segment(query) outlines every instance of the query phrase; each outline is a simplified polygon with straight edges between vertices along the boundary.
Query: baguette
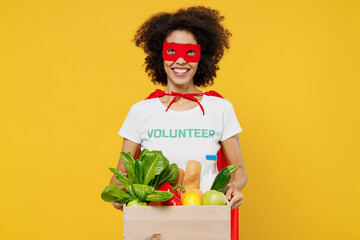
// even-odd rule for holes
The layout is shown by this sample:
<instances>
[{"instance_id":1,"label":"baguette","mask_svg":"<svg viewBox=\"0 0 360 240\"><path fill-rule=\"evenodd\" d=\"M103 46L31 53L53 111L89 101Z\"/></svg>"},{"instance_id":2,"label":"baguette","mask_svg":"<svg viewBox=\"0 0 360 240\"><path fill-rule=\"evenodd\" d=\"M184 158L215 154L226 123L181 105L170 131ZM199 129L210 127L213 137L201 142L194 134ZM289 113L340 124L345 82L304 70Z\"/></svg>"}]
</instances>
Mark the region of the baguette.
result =
<instances>
[{"instance_id":1,"label":"baguette","mask_svg":"<svg viewBox=\"0 0 360 240\"><path fill-rule=\"evenodd\" d=\"M180 186L182 186L184 175L184 170L182 168L178 168L178 176L176 182L175 181L174 186L182 185ZM182 191L181 192L181 188L178 188L177 191L179 195L180 195Z\"/></svg>"},{"instance_id":2,"label":"baguette","mask_svg":"<svg viewBox=\"0 0 360 240\"><path fill-rule=\"evenodd\" d=\"M185 189L190 187L199 188L200 186L201 166L202 168L201 163L195 160L190 160L187 162L186 169L184 175L183 182L182 184Z\"/></svg>"},{"instance_id":3,"label":"baguette","mask_svg":"<svg viewBox=\"0 0 360 240\"><path fill-rule=\"evenodd\" d=\"M184 176L184 170L182 168L178 168L178 176L176 182L174 184L175 186L180 185L182 185L183 180Z\"/></svg>"}]
</instances>

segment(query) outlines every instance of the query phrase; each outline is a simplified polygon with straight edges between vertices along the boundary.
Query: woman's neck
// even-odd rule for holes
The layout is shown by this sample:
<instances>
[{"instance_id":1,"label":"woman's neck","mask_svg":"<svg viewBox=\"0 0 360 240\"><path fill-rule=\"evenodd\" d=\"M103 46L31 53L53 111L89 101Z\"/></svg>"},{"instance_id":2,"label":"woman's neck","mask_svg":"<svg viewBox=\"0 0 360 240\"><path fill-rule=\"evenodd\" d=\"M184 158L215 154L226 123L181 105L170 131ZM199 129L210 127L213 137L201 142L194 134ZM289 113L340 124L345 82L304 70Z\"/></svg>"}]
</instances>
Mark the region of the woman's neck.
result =
<instances>
[{"instance_id":1,"label":"woman's neck","mask_svg":"<svg viewBox=\"0 0 360 240\"><path fill-rule=\"evenodd\" d=\"M184 94L189 93L197 93L202 92L196 88L194 84L185 86L181 85L175 85L167 84L165 89L164 92L167 93L176 92Z\"/></svg>"},{"instance_id":2,"label":"woman's neck","mask_svg":"<svg viewBox=\"0 0 360 240\"><path fill-rule=\"evenodd\" d=\"M182 85L176 85L169 83L171 84L168 83L165 88L164 92L167 93L175 92L184 94L193 93L201 93L201 91L196 88L194 84L190 84L186 86ZM176 99L176 101L171 105L170 109L174 110L178 110L182 111L183 110L187 110L195 107L199 104L194 101L180 97ZM167 107L172 100L173 100L174 96L169 96L167 95L160 98L160 101ZM200 102L202 99L202 95L198 95L200 96L193 96L199 100Z\"/></svg>"}]
</instances>

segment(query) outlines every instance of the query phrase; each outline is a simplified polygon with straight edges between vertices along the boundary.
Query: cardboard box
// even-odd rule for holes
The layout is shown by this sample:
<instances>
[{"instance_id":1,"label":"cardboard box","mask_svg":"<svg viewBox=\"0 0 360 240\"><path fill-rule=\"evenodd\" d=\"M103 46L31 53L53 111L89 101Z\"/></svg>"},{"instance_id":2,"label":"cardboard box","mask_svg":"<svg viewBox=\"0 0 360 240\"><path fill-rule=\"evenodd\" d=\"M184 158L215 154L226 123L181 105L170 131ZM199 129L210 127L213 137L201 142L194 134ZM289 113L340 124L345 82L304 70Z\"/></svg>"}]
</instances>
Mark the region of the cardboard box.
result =
<instances>
[{"instance_id":1,"label":"cardboard box","mask_svg":"<svg viewBox=\"0 0 360 240\"><path fill-rule=\"evenodd\" d=\"M123 221L124 225L123 230L124 236L123 240L143 240L148 239L155 234L160 234L160 238L156 238L154 239L169 240L176 240L180 239L193 240L199 240L203 239L210 240L230 240L230 208L229 204L224 206L155 206L133 207L124 207L123 216Z\"/></svg>"}]
</instances>

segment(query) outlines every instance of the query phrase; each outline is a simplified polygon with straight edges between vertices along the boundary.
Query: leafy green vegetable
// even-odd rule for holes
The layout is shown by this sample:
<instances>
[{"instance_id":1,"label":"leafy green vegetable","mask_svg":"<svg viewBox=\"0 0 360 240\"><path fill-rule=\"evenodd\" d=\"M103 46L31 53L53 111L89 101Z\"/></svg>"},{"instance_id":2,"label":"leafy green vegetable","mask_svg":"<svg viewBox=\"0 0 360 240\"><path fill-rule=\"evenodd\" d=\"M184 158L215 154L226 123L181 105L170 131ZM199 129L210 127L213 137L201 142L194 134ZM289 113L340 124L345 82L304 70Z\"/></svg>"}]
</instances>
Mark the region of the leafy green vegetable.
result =
<instances>
[{"instance_id":1,"label":"leafy green vegetable","mask_svg":"<svg viewBox=\"0 0 360 240\"><path fill-rule=\"evenodd\" d=\"M129 179L122 173L118 170L113 168L109 168L116 176L117 174L116 179L124 186L126 187L124 188L128 188L130 184Z\"/></svg>"},{"instance_id":2,"label":"leafy green vegetable","mask_svg":"<svg viewBox=\"0 0 360 240\"><path fill-rule=\"evenodd\" d=\"M135 200L139 200L140 202L149 201L166 201L173 197L173 193L169 192L155 190L161 184L165 182L171 183L176 181L178 174L178 166L174 164L169 165L168 159L163 155L161 151L151 151L144 149L140 155L139 159L134 160L131 154L122 152L120 156L123 163L127 171L127 176L114 168L108 168L116 175L116 179L126 188L127 193L122 190L115 184L111 184L104 189L101 196L104 201L112 202L125 203Z\"/></svg>"},{"instance_id":3,"label":"leafy green vegetable","mask_svg":"<svg viewBox=\"0 0 360 240\"><path fill-rule=\"evenodd\" d=\"M153 180L152 179L148 185L154 187L154 189L158 189L156 188L158 181L159 183L159 180L161 176L162 175L159 175L155 176L155 178Z\"/></svg>"},{"instance_id":4,"label":"leafy green vegetable","mask_svg":"<svg viewBox=\"0 0 360 240\"><path fill-rule=\"evenodd\" d=\"M132 197L128 194L127 194L123 196L118 198L113 202L118 203L127 203L137 198Z\"/></svg>"},{"instance_id":5,"label":"leafy green vegetable","mask_svg":"<svg viewBox=\"0 0 360 240\"><path fill-rule=\"evenodd\" d=\"M144 149L140 154L139 158L137 159L141 161L142 161L143 157L150 152L148 149Z\"/></svg>"},{"instance_id":6,"label":"leafy green vegetable","mask_svg":"<svg viewBox=\"0 0 360 240\"><path fill-rule=\"evenodd\" d=\"M161 175L160 179L155 188L157 189L161 184L165 182L172 183L176 181L178 176L178 168L177 164L173 163L174 164L169 165Z\"/></svg>"},{"instance_id":7,"label":"leafy green vegetable","mask_svg":"<svg viewBox=\"0 0 360 240\"><path fill-rule=\"evenodd\" d=\"M112 184L104 188L103 193L102 191L101 197L104 201L109 202L113 202L120 198L123 198L128 196L130 197L129 195L119 188L120 187L114 184Z\"/></svg>"},{"instance_id":8,"label":"leafy green vegetable","mask_svg":"<svg viewBox=\"0 0 360 240\"><path fill-rule=\"evenodd\" d=\"M135 169L134 171L135 165L135 161L130 153L121 152L120 157L126 169L128 178L130 183L133 183L135 178Z\"/></svg>"},{"instance_id":9,"label":"leafy green vegetable","mask_svg":"<svg viewBox=\"0 0 360 240\"><path fill-rule=\"evenodd\" d=\"M170 192L160 191L154 190L152 193L147 196L145 200L148 201L156 201L161 202L166 201L172 198L174 194Z\"/></svg>"},{"instance_id":10,"label":"leafy green vegetable","mask_svg":"<svg viewBox=\"0 0 360 240\"><path fill-rule=\"evenodd\" d=\"M155 178L155 176L161 174L163 170L165 170L169 164L169 162L165 156L160 152L162 151L148 151L146 155L145 153L142 158L142 165L144 176L143 180L144 180L143 184L148 184L151 180Z\"/></svg>"},{"instance_id":11,"label":"leafy green vegetable","mask_svg":"<svg viewBox=\"0 0 360 240\"><path fill-rule=\"evenodd\" d=\"M166 182L172 183L176 181L178 174L178 166L174 163L170 165L160 174L162 175L158 175L148 184L156 189L163 183Z\"/></svg>"},{"instance_id":12,"label":"leafy green vegetable","mask_svg":"<svg viewBox=\"0 0 360 240\"><path fill-rule=\"evenodd\" d=\"M141 184L133 184L132 186L135 194L138 199L143 202L144 200L145 202L146 197L154 191L154 188L150 186Z\"/></svg>"},{"instance_id":13,"label":"leafy green vegetable","mask_svg":"<svg viewBox=\"0 0 360 240\"><path fill-rule=\"evenodd\" d=\"M128 192L131 197L135 199L137 198L135 194L135 192L132 184L130 185L129 186Z\"/></svg>"},{"instance_id":14,"label":"leafy green vegetable","mask_svg":"<svg viewBox=\"0 0 360 240\"><path fill-rule=\"evenodd\" d=\"M143 174L142 163L139 159L135 161L135 183L142 184L143 182Z\"/></svg>"}]
</instances>

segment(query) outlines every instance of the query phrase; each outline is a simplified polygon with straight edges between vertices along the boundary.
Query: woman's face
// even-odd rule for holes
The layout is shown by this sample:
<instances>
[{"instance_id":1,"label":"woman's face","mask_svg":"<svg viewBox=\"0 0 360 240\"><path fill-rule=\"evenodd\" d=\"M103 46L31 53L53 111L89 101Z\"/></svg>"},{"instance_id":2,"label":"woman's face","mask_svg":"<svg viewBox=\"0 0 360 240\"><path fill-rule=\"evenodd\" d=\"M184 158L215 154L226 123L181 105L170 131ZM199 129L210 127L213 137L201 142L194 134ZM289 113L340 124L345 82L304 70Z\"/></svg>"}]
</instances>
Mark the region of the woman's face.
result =
<instances>
[{"instance_id":1,"label":"woman's face","mask_svg":"<svg viewBox=\"0 0 360 240\"><path fill-rule=\"evenodd\" d=\"M167 75L168 85L172 84L180 86L181 85L193 84L193 78L197 70L198 66L198 62L188 62L181 57L174 61L168 61L164 60L164 68ZM164 40L169 43L190 44L197 44L197 43L193 34L187 31L179 30L175 30ZM168 54L172 54L169 51ZM188 54L194 54L189 52Z\"/></svg>"}]
</instances>

